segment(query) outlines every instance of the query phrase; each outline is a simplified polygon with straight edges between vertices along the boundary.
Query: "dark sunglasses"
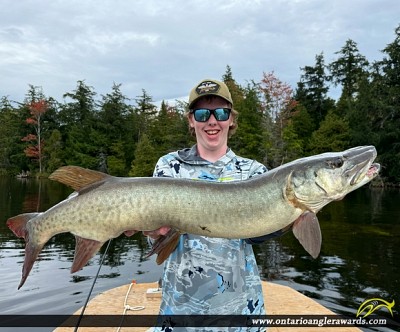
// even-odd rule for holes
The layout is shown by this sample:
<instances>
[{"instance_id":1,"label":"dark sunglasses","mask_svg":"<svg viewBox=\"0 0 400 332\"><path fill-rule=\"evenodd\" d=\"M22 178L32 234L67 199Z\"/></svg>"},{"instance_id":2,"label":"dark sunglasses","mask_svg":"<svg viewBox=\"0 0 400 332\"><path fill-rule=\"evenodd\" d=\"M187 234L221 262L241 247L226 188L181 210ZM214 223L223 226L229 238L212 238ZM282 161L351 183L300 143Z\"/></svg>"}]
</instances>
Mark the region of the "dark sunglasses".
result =
<instances>
[{"instance_id":1,"label":"dark sunglasses","mask_svg":"<svg viewBox=\"0 0 400 332\"><path fill-rule=\"evenodd\" d=\"M231 108L218 108L214 109L198 108L200 109L196 109L191 112L194 116L194 119L198 122L204 122L208 121L211 115L215 115L214 116L217 121L227 121L229 118L231 112Z\"/></svg>"}]
</instances>

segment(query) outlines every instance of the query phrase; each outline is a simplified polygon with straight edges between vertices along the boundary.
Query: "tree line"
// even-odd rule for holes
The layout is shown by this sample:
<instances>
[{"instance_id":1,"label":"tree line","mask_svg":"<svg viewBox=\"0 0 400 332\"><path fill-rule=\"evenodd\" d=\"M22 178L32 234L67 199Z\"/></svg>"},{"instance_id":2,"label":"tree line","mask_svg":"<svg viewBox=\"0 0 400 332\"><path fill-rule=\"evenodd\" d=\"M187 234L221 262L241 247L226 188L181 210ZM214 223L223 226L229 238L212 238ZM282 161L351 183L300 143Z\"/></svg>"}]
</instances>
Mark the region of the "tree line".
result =
<instances>
[{"instance_id":1,"label":"tree line","mask_svg":"<svg viewBox=\"0 0 400 332\"><path fill-rule=\"evenodd\" d=\"M326 64L323 52L315 56L315 63L302 67L299 81L294 89L277 77L274 72L263 73L261 81L250 80L244 85L237 84L229 65L221 78L230 88L235 108L239 113L239 126L237 132L230 140L230 146L237 154L256 159L271 168L301 157L329 151L338 151L359 145L375 145L378 151L378 158L383 167L381 174L385 183L399 185L400 178L400 24L395 30L395 39L382 50L382 59L371 63L359 52L356 41L348 39L342 48L335 53L335 60ZM111 92L98 98L94 88L80 80L73 91L65 93L63 103L45 95L41 87L30 85L24 100L20 102L10 101L6 95L0 99L0 174L16 175L24 171L44 177L62 165L76 165L102 171L118 176L151 176L155 164L158 158L168 152L193 145L195 139L189 135L186 115L188 103L178 100L173 106L163 101L159 108L155 106L152 96L144 90L134 98L129 98L121 92L121 84L113 84ZM330 88L340 89L340 97L336 101L327 95Z\"/></svg>"}]
</instances>

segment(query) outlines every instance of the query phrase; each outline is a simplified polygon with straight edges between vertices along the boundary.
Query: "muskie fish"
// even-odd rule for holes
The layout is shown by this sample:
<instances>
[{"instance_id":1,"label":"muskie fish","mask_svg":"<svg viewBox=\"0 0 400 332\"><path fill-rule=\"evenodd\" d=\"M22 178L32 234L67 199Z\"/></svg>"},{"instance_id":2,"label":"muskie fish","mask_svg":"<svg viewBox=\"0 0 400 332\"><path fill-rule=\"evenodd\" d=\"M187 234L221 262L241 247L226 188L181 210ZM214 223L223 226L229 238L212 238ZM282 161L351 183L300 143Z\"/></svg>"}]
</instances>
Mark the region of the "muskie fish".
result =
<instances>
[{"instance_id":1,"label":"muskie fish","mask_svg":"<svg viewBox=\"0 0 400 332\"><path fill-rule=\"evenodd\" d=\"M18 289L24 284L34 263L43 247L50 238L59 233L70 232L76 236L75 256L70 273L80 270L108 239L137 231L155 230L165 225L183 232L212 237L231 238L250 238L269 234L282 229L290 225L295 235L303 246L314 258L319 255L321 243L321 234L316 214L322 207L332 201L342 199L345 195L369 182L379 173L380 165L373 162L376 156L376 149L372 146L362 146L339 152L322 154L296 160L276 168L266 173L244 181L223 183L167 178L119 178L102 173L74 166L61 167L49 177L73 188L77 193L64 200L43 213L26 213L8 219L7 224L17 237L24 238L26 243L22 277Z\"/></svg>"}]
</instances>

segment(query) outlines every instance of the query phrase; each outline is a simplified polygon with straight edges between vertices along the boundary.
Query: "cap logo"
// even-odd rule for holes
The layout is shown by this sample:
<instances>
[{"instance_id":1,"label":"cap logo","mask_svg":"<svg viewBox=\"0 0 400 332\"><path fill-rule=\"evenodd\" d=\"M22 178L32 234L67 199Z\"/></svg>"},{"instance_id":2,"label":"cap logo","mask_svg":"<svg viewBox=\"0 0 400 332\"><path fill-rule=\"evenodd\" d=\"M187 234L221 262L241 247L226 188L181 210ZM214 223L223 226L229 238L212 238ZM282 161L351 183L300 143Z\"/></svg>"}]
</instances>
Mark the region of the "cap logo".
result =
<instances>
[{"instance_id":1,"label":"cap logo","mask_svg":"<svg viewBox=\"0 0 400 332\"><path fill-rule=\"evenodd\" d=\"M196 91L198 95L200 95L208 93L216 93L220 89L220 85L214 82L210 81L203 81L205 82L201 82L196 88Z\"/></svg>"}]
</instances>

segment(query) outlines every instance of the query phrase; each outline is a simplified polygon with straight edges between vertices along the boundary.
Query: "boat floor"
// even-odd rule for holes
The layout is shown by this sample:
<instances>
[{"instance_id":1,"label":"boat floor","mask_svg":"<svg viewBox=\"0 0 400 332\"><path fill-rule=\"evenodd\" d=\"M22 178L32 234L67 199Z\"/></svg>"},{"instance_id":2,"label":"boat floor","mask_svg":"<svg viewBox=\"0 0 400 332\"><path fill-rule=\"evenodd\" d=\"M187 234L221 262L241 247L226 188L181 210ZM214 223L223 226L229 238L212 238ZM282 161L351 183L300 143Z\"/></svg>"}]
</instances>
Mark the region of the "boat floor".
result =
<instances>
[{"instance_id":1,"label":"boat floor","mask_svg":"<svg viewBox=\"0 0 400 332\"><path fill-rule=\"evenodd\" d=\"M129 292L129 284L112 289L98 295L89 302L85 310L85 315L122 315L124 311L125 303L132 308L138 307L142 310L127 310L125 315L157 315L160 305L161 293L157 291L157 283L149 283L137 284L133 283ZM289 287L268 282L262 281L264 300L268 315L335 315L334 313L320 304L304 295ZM310 332L317 331L336 332L340 330L342 332L356 332L362 331L355 327L328 327L269 327L267 332L290 332L305 331ZM108 331L133 332L146 331L149 327L123 327L119 329L116 327L79 327L78 332L99 332ZM70 332L74 331L75 327L59 327L53 332ZM74 314L79 316L81 309Z\"/></svg>"}]
</instances>

